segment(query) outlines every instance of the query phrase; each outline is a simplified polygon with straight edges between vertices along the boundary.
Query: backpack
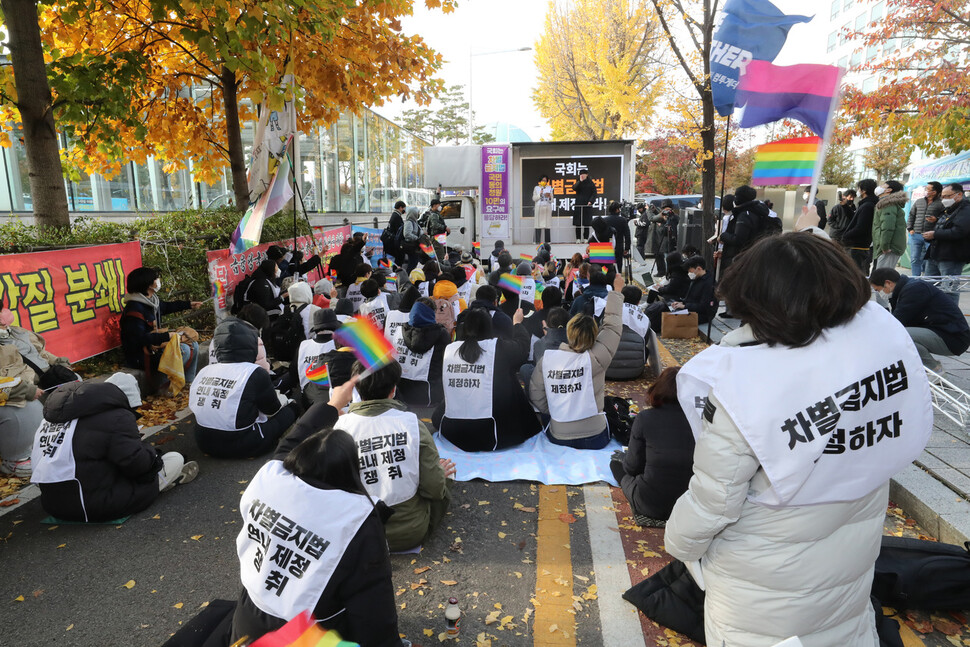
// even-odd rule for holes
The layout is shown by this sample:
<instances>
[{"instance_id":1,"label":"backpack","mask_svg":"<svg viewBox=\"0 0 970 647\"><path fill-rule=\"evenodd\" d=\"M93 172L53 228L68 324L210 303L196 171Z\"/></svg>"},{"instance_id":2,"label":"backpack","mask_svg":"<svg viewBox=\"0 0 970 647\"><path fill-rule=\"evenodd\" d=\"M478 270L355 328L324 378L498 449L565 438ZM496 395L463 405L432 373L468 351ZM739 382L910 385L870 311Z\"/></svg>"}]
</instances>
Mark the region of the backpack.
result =
<instances>
[{"instance_id":1,"label":"backpack","mask_svg":"<svg viewBox=\"0 0 970 647\"><path fill-rule=\"evenodd\" d=\"M459 301L460 295L456 294L449 298L434 298L435 308L435 323L442 324L450 336L455 331L457 315L456 311L460 306Z\"/></svg>"},{"instance_id":2,"label":"backpack","mask_svg":"<svg viewBox=\"0 0 970 647\"><path fill-rule=\"evenodd\" d=\"M232 315L236 315L248 301L247 296L248 291L253 281L252 275L251 274L247 276L235 286L232 297L232 302L230 312Z\"/></svg>"},{"instance_id":3,"label":"backpack","mask_svg":"<svg viewBox=\"0 0 970 647\"><path fill-rule=\"evenodd\" d=\"M622 445L626 446L629 445L632 426L635 416L630 410L630 401L623 398L612 396L604 396L604 410L612 436Z\"/></svg>"},{"instance_id":4,"label":"backpack","mask_svg":"<svg viewBox=\"0 0 970 647\"><path fill-rule=\"evenodd\" d=\"M302 304L298 309L288 308L280 315L271 321L265 342L267 353L273 358L279 361L291 361L298 351L301 343L306 339L301 313L309 304Z\"/></svg>"},{"instance_id":5,"label":"backpack","mask_svg":"<svg viewBox=\"0 0 970 647\"><path fill-rule=\"evenodd\" d=\"M872 592L882 605L899 609L932 611L957 610L970 608L970 541L960 546L918 539L884 536L879 555L876 561Z\"/></svg>"},{"instance_id":6,"label":"backpack","mask_svg":"<svg viewBox=\"0 0 970 647\"><path fill-rule=\"evenodd\" d=\"M389 226L384 228L380 236L380 242L384 245L385 249L392 247L397 239L397 232L391 230Z\"/></svg>"}]
</instances>

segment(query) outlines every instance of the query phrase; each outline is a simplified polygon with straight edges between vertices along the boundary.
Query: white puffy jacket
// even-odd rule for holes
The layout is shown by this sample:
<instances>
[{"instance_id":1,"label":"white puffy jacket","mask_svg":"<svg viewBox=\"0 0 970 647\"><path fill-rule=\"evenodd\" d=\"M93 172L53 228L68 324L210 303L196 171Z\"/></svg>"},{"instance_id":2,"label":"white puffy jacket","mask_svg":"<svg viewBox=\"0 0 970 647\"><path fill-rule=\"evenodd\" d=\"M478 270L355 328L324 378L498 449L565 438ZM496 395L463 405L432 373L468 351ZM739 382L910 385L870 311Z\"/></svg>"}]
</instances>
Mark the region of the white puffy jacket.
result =
<instances>
[{"instance_id":1,"label":"white puffy jacket","mask_svg":"<svg viewBox=\"0 0 970 647\"><path fill-rule=\"evenodd\" d=\"M717 398L710 397L715 409L712 423L706 420L695 450L693 475L688 491L677 501L666 527L665 544L668 553L685 562L700 560L706 589L705 626L708 647L769 647L795 634L806 647L876 647L878 642L869 598L875 560L878 554L888 499L888 482L863 498L851 502L773 509L752 503L747 496L765 491L770 484L753 451ZM743 328L724 341L740 344L752 339Z\"/></svg>"}]
</instances>

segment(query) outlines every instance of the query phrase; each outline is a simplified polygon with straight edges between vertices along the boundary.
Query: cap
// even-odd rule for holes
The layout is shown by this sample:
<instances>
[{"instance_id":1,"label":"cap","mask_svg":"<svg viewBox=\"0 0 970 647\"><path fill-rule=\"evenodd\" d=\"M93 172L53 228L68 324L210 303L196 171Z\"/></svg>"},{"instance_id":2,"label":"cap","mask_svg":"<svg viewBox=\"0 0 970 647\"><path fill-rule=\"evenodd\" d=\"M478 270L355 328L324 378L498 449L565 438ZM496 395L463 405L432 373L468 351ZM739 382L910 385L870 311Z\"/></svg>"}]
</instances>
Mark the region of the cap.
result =
<instances>
[{"instance_id":1,"label":"cap","mask_svg":"<svg viewBox=\"0 0 970 647\"><path fill-rule=\"evenodd\" d=\"M588 170L586 169L581 169L578 174L578 175L582 176L583 175L588 175Z\"/></svg>"}]
</instances>

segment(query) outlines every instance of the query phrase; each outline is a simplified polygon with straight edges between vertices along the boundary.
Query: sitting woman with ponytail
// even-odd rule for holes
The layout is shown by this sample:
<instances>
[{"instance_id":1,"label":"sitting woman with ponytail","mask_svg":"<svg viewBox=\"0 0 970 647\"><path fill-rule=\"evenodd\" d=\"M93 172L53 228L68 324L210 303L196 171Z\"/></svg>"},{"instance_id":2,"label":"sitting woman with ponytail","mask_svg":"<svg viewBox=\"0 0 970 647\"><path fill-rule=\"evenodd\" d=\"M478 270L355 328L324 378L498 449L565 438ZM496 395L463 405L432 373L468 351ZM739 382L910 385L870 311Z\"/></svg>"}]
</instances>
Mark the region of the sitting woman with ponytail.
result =
<instances>
[{"instance_id":1,"label":"sitting woman with ponytail","mask_svg":"<svg viewBox=\"0 0 970 647\"><path fill-rule=\"evenodd\" d=\"M464 312L458 341L448 345L445 351L442 369L444 400L433 416L434 425L446 439L464 451L490 451L518 445L539 432L541 427L516 375L518 368L528 360L531 336L523 324L523 312L517 309L513 318L514 327L510 338L496 340L489 311L475 307Z\"/></svg>"},{"instance_id":2,"label":"sitting woman with ponytail","mask_svg":"<svg viewBox=\"0 0 970 647\"><path fill-rule=\"evenodd\" d=\"M305 438L281 460L279 454L259 470L241 498L242 529L236 543L243 587L233 618L230 645L248 636L247 643L279 628L308 607L323 628L337 631L344 640L377 647L402 647L408 644L399 637L390 562L382 519L390 510L382 503L375 504L360 481L357 446L349 434L343 431L326 428ZM280 554L291 555L285 568L278 563Z\"/></svg>"}]
</instances>

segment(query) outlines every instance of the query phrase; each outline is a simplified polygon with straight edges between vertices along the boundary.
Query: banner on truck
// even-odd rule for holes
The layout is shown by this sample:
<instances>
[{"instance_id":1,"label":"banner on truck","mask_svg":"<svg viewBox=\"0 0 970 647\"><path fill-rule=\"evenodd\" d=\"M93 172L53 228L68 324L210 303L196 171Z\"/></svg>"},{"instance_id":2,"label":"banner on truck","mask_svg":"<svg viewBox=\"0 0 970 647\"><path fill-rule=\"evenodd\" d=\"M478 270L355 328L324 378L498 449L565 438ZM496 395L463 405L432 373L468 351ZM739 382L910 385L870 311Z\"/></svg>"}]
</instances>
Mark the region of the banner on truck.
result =
<instances>
[{"instance_id":1,"label":"banner on truck","mask_svg":"<svg viewBox=\"0 0 970 647\"><path fill-rule=\"evenodd\" d=\"M119 317L124 305L126 274L142 265L140 242L136 242L21 254L4 255L0 260L0 306L10 308L14 315L13 325L25 328L43 336L48 350L59 356L65 356L73 363L120 346Z\"/></svg>"},{"instance_id":2,"label":"banner on truck","mask_svg":"<svg viewBox=\"0 0 970 647\"><path fill-rule=\"evenodd\" d=\"M510 186L510 145L489 145L485 144L481 149L482 160L481 203L483 225L482 238L508 238L511 213Z\"/></svg>"},{"instance_id":3,"label":"banner on truck","mask_svg":"<svg viewBox=\"0 0 970 647\"><path fill-rule=\"evenodd\" d=\"M554 196L553 217L572 217L575 211L575 194L573 187L579 180L579 172L586 169L598 192L592 203L592 215L603 215L609 202L622 200L623 156L616 156L571 156L532 158L521 158L521 194L530 207L533 189L542 175L548 175L551 181ZM522 209L523 218L530 218L534 215L532 209Z\"/></svg>"},{"instance_id":4,"label":"banner on truck","mask_svg":"<svg viewBox=\"0 0 970 647\"><path fill-rule=\"evenodd\" d=\"M289 248L292 243L292 238L285 241L263 243L238 254L230 254L227 249L216 250L207 252L210 282L213 286L213 303L217 320L221 320L229 314L229 304L236 286L247 276L253 272L266 257L267 250L274 244ZM339 251L340 247L351 235L351 226L344 226L336 229L324 230L319 227L314 227L314 236L297 237L297 249L303 252L305 256L323 244L329 247L323 258L324 266ZM313 282L323 274L315 270L309 278Z\"/></svg>"}]
</instances>

